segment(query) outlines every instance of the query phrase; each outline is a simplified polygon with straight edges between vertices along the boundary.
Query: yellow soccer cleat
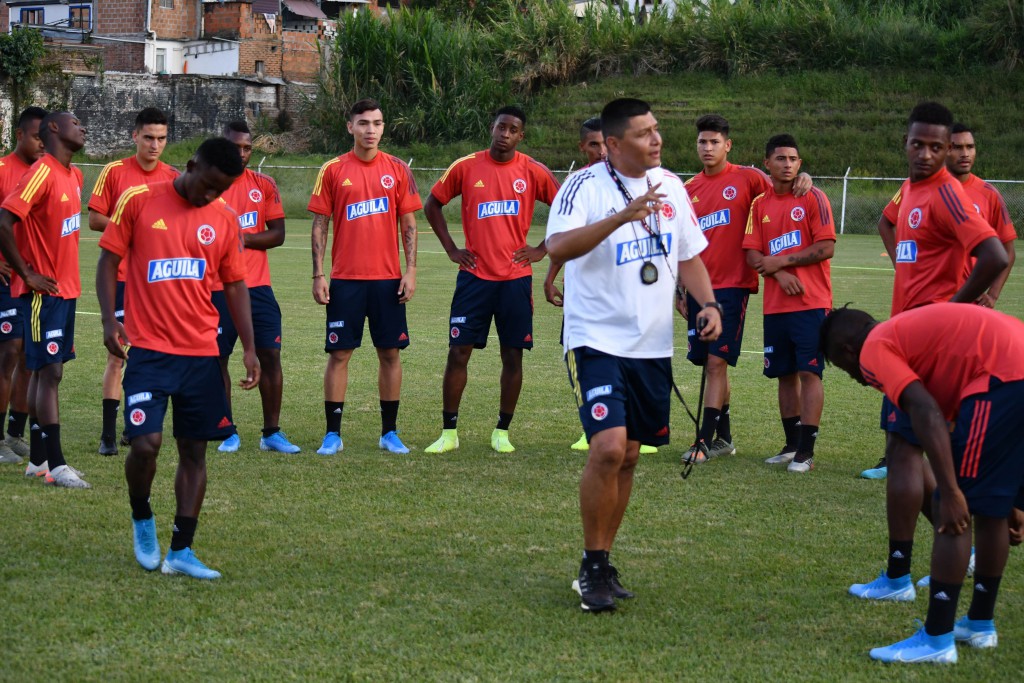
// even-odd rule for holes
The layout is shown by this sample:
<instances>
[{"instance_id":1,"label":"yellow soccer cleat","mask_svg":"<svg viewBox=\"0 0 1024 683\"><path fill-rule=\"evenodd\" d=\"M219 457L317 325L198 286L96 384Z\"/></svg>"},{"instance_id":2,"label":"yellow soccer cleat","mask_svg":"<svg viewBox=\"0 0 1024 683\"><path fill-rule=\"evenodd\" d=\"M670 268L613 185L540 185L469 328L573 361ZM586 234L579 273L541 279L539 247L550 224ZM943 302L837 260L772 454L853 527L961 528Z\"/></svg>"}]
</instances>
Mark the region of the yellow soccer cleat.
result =
<instances>
[{"instance_id":1,"label":"yellow soccer cleat","mask_svg":"<svg viewBox=\"0 0 1024 683\"><path fill-rule=\"evenodd\" d=\"M589 444L587 438L584 433L577 441L570 446L571 450L580 451L589 451Z\"/></svg>"},{"instance_id":2,"label":"yellow soccer cleat","mask_svg":"<svg viewBox=\"0 0 1024 683\"><path fill-rule=\"evenodd\" d=\"M639 450L639 454L658 454L658 448L653 446L641 444Z\"/></svg>"},{"instance_id":3,"label":"yellow soccer cleat","mask_svg":"<svg viewBox=\"0 0 1024 683\"><path fill-rule=\"evenodd\" d=\"M459 448L459 441L456 429L443 429L440 438L424 449L424 453L437 454L453 451Z\"/></svg>"},{"instance_id":4,"label":"yellow soccer cleat","mask_svg":"<svg viewBox=\"0 0 1024 683\"><path fill-rule=\"evenodd\" d=\"M508 430L496 429L492 432L491 439L491 446L493 450L499 453L513 453L516 449L509 441L508 434Z\"/></svg>"}]
</instances>

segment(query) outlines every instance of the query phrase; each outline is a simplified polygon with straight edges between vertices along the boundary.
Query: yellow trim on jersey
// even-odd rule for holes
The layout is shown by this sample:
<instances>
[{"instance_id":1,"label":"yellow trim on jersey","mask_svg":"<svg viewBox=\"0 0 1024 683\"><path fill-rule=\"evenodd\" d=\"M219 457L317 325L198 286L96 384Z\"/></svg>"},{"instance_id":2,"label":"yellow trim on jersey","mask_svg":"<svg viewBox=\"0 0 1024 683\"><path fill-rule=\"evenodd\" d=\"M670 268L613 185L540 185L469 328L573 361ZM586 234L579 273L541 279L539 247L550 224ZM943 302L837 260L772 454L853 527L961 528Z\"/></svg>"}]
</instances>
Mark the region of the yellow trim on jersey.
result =
<instances>
[{"instance_id":1,"label":"yellow trim on jersey","mask_svg":"<svg viewBox=\"0 0 1024 683\"><path fill-rule=\"evenodd\" d=\"M567 362L572 386L578 407L582 407L583 405L582 395L579 384L576 366L575 350L569 350L566 355Z\"/></svg>"},{"instance_id":2,"label":"yellow trim on jersey","mask_svg":"<svg viewBox=\"0 0 1024 683\"><path fill-rule=\"evenodd\" d=\"M321 195L323 179L326 171L331 165L338 163L341 160L337 157L323 164L318 174L313 190L312 195L317 196Z\"/></svg>"},{"instance_id":3,"label":"yellow trim on jersey","mask_svg":"<svg viewBox=\"0 0 1024 683\"><path fill-rule=\"evenodd\" d=\"M33 342L37 343L43 341L41 331L41 323L42 293L38 292L33 292L31 303L31 312L30 316L31 336Z\"/></svg>"},{"instance_id":4,"label":"yellow trim on jersey","mask_svg":"<svg viewBox=\"0 0 1024 683\"><path fill-rule=\"evenodd\" d=\"M753 215L754 213L752 209L755 202L767 193L761 193L751 201L751 209L748 215L747 226L746 224L745 234L753 234Z\"/></svg>"},{"instance_id":5,"label":"yellow trim on jersey","mask_svg":"<svg viewBox=\"0 0 1024 683\"><path fill-rule=\"evenodd\" d=\"M902 199L901 195L902 193L902 187L895 193L890 202L898 206Z\"/></svg>"},{"instance_id":6,"label":"yellow trim on jersey","mask_svg":"<svg viewBox=\"0 0 1024 683\"><path fill-rule=\"evenodd\" d=\"M123 212L126 206L127 202L136 196L146 192L150 189L144 185L129 188L120 197L114 211L110 217L111 222L119 223Z\"/></svg>"},{"instance_id":7,"label":"yellow trim on jersey","mask_svg":"<svg viewBox=\"0 0 1024 683\"><path fill-rule=\"evenodd\" d=\"M475 157L475 153L463 157L456 160L451 164L442 176L438 182L443 184L454 167L461 162L469 160Z\"/></svg>"},{"instance_id":8,"label":"yellow trim on jersey","mask_svg":"<svg viewBox=\"0 0 1024 683\"><path fill-rule=\"evenodd\" d=\"M92 193L93 196L101 196L105 185L105 181L110 170L115 167L123 165L123 161L116 161L107 164L102 170L95 183Z\"/></svg>"},{"instance_id":9,"label":"yellow trim on jersey","mask_svg":"<svg viewBox=\"0 0 1024 683\"><path fill-rule=\"evenodd\" d=\"M50 167L45 164L41 164L27 184L20 196L21 200L27 203L31 202L33 197L50 173Z\"/></svg>"}]
</instances>

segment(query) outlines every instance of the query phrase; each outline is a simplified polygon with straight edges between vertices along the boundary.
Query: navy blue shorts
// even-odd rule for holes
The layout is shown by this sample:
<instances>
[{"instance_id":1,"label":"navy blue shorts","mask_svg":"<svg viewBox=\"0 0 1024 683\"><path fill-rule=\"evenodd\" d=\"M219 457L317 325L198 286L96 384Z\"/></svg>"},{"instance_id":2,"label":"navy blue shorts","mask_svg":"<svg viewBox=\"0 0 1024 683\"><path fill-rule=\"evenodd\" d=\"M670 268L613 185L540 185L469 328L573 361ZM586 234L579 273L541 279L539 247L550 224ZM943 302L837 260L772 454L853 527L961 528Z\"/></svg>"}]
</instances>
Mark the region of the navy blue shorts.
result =
<instances>
[{"instance_id":1,"label":"navy blue shorts","mask_svg":"<svg viewBox=\"0 0 1024 683\"><path fill-rule=\"evenodd\" d=\"M764 315L764 375L770 378L777 378L802 371L816 374L821 377L824 365L824 357L819 348L819 331L826 314L825 308L785 313Z\"/></svg>"},{"instance_id":2,"label":"navy blue shorts","mask_svg":"<svg viewBox=\"0 0 1024 683\"><path fill-rule=\"evenodd\" d=\"M1001 383L993 378L988 392L968 397L962 402L951 437L951 442L957 482L967 501L971 513L996 518L1007 517L1014 506L1024 508L1024 381Z\"/></svg>"},{"instance_id":3,"label":"navy blue shorts","mask_svg":"<svg viewBox=\"0 0 1024 683\"><path fill-rule=\"evenodd\" d=\"M687 293L687 326L688 348L687 359L696 365L701 366L705 364L708 354L725 359L730 366L736 366L740 355L745 321L745 317L750 290L745 288L723 288L714 290L715 299L723 306L722 332L719 339L709 345L700 339L696 329L696 320L704 306Z\"/></svg>"},{"instance_id":4,"label":"navy blue shorts","mask_svg":"<svg viewBox=\"0 0 1024 683\"><path fill-rule=\"evenodd\" d=\"M124 305L125 281L119 281L116 283L115 300L115 319L122 324L124 323Z\"/></svg>"},{"instance_id":5,"label":"navy blue shorts","mask_svg":"<svg viewBox=\"0 0 1024 683\"><path fill-rule=\"evenodd\" d=\"M24 338L24 324L23 303L20 299L11 297L9 284L0 283L0 343Z\"/></svg>"},{"instance_id":6,"label":"navy blue shorts","mask_svg":"<svg viewBox=\"0 0 1024 683\"><path fill-rule=\"evenodd\" d=\"M533 309L532 276L502 281L493 281L480 278L467 271L459 271L451 307L449 338L450 346L472 345L479 350L486 347L492 317L495 323L500 345L509 348L533 349L532 326Z\"/></svg>"},{"instance_id":7,"label":"navy blue shorts","mask_svg":"<svg viewBox=\"0 0 1024 683\"><path fill-rule=\"evenodd\" d=\"M27 369L34 371L55 363L63 363L75 359L74 342L76 299L64 299L35 292L22 295L22 307L28 312L27 321L24 331L24 345Z\"/></svg>"},{"instance_id":8,"label":"navy blue shorts","mask_svg":"<svg viewBox=\"0 0 1024 683\"><path fill-rule=\"evenodd\" d=\"M376 280L353 280L331 279L329 293L330 299L327 308L325 351L354 349L361 346L364 322L368 320L371 337L374 347L384 349L404 349L410 344L405 305L399 302L400 279Z\"/></svg>"},{"instance_id":9,"label":"navy blue shorts","mask_svg":"<svg viewBox=\"0 0 1024 683\"><path fill-rule=\"evenodd\" d=\"M882 405L880 419L880 428L889 433L897 434L910 444L919 448L921 444L914 433L909 416L896 405L891 402L888 397L883 395Z\"/></svg>"},{"instance_id":10,"label":"navy blue shorts","mask_svg":"<svg viewBox=\"0 0 1024 683\"><path fill-rule=\"evenodd\" d=\"M584 347L569 351L566 355L570 381L578 405L580 418L588 440L601 430L626 426L627 439L653 446L668 445L670 433L671 358L645 359L623 358Z\"/></svg>"},{"instance_id":11,"label":"navy blue shorts","mask_svg":"<svg viewBox=\"0 0 1024 683\"><path fill-rule=\"evenodd\" d=\"M162 432L169 397L173 402L173 437L204 441L225 439L236 431L231 421L218 358L211 356L179 356L131 346L123 379L125 432L129 439L143 435Z\"/></svg>"},{"instance_id":12,"label":"navy blue shorts","mask_svg":"<svg viewBox=\"0 0 1024 683\"><path fill-rule=\"evenodd\" d=\"M252 322L254 335L254 345L256 349L280 349L282 329L281 324L281 312L271 286L262 286L249 289ZM215 291L210 294L212 302L219 312L218 335L217 339L220 357L230 356L239 337L227 304L226 296L223 291Z\"/></svg>"}]
</instances>

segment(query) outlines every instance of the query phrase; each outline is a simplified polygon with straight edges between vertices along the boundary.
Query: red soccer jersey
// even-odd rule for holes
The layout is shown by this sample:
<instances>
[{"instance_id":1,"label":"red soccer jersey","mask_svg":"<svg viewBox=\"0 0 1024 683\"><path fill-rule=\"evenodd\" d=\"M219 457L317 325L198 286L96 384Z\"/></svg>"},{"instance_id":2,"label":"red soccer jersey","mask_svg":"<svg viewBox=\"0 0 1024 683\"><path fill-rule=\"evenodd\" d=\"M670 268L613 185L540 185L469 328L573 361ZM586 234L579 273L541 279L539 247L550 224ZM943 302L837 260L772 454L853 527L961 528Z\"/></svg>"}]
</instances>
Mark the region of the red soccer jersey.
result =
<instances>
[{"instance_id":1,"label":"red soccer jersey","mask_svg":"<svg viewBox=\"0 0 1024 683\"><path fill-rule=\"evenodd\" d=\"M963 187L978 213L995 230L1000 241L1004 243L1016 240L1016 231L1003 198L995 188L973 174L969 174L967 180L962 183ZM965 263L964 280L970 275L976 260L968 255Z\"/></svg>"},{"instance_id":2,"label":"red soccer jersey","mask_svg":"<svg viewBox=\"0 0 1024 683\"><path fill-rule=\"evenodd\" d=\"M47 153L30 167L11 194L3 202L2 207L19 217L21 224L14 229L17 247L23 259L34 271L57 281L61 299L77 299L81 293L78 252L81 209L82 172L76 167L65 168L55 157ZM20 278L12 282L12 296L16 297L28 291Z\"/></svg>"},{"instance_id":3,"label":"red soccer jersey","mask_svg":"<svg viewBox=\"0 0 1024 683\"><path fill-rule=\"evenodd\" d=\"M1024 323L1008 315L980 307L949 303L937 303L902 313L876 326L869 334L861 350L860 365L865 379L897 405L901 395L908 385L918 379L935 399L947 420L955 419L963 398L988 391L990 378L995 377L1004 382L1024 380Z\"/></svg>"},{"instance_id":4,"label":"red soccer jersey","mask_svg":"<svg viewBox=\"0 0 1024 683\"><path fill-rule=\"evenodd\" d=\"M239 225L242 233L259 233L265 231L267 221L285 217L278 189L274 180L266 175L247 169L220 197L238 213ZM246 283L247 287L270 286L271 282L267 251L260 249L245 249L244 253L247 267ZM218 291L223 289L223 285L216 276L214 289Z\"/></svg>"},{"instance_id":5,"label":"red soccer jersey","mask_svg":"<svg viewBox=\"0 0 1024 683\"><path fill-rule=\"evenodd\" d=\"M997 234L975 210L963 187L946 169L942 169L927 179L913 183L907 180L893 201L899 208L895 222L896 258L891 315L927 304L949 301L962 285L964 263L969 253L981 242ZM888 207L885 216L891 220Z\"/></svg>"},{"instance_id":6,"label":"red soccer jersey","mask_svg":"<svg viewBox=\"0 0 1024 683\"><path fill-rule=\"evenodd\" d=\"M127 158L109 163L104 167L97 178L88 205L89 209L109 218L121 194L131 187L172 180L179 175L178 169L158 160L156 167L151 171L146 171L140 166L136 157L132 156ZM122 260L118 273L118 281L125 281L127 260Z\"/></svg>"},{"instance_id":7,"label":"red soccer jersey","mask_svg":"<svg viewBox=\"0 0 1024 683\"><path fill-rule=\"evenodd\" d=\"M245 263L236 213L221 198L204 207L195 207L175 191L172 181L131 188L120 197L99 246L129 261L125 292L126 330L132 346L175 355L192 356L217 356L218 311L211 302L212 277L215 272L223 282L237 282L245 279Z\"/></svg>"},{"instance_id":8,"label":"red soccer jersey","mask_svg":"<svg viewBox=\"0 0 1024 683\"><path fill-rule=\"evenodd\" d=\"M24 161L14 152L0 159L0 202L2 202L17 186L23 175L32 167ZM6 262L2 254L0 254L0 262ZM12 273L11 278L17 278L16 274Z\"/></svg>"},{"instance_id":9,"label":"red soccer jersey","mask_svg":"<svg viewBox=\"0 0 1024 683\"><path fill-rule=\"evenodd\" d=\"M772 189L770 178L758 169L728 163L724 170L710 177L703 170L685 183L702 230L709 243L701 255L714 288L746 288L756 293L758 289L758 274L746 264L742 246L751 204L755 197Z\"/></svg>"},{"instance_id":10,"label":"red soccer jersey","mask_svg":"<svg viewBox=\"0 0 1024 683\"><path fill-rule=\"evenodd\" d=\"M533 274L530 264L523 266L513 263L513 252L525 246L533 214L535 201L539 200L550 206L560 186L547 167L524 154L516 151L513 160L503 163L495 161L487 149L454 161L430 192L440 204L445 205L457 196L462 195L461 214L466 248L476 256L476 268L470 272L483 279L496 281L517 279Z\"/></svg>"},{"instance_id":11,"label":"red soccer jersey","mask_svg":"<svg viewBox=\"0 0 1024 683\"><path fill-rule=\"evenodd\" d=\"M394 156L379 151L370 162L362 161L351 151L325 163L319 172L307 209L313 213L332 217L334 227L331 279L371 280L399 279L402 275L398 250L399 238L399 218L423 207L415 181L408 166Z\"/></svg>"},{"instance_id":12,"label":"red soccer jersey","mask_svg":"<svg viewBox=\"0 0 1024 683\"><path fill-rule=\"evenodd\" d=\"M784 255L799 252L817 242L836 239L830 204L824 193L813 187L808 194L798 198L789 193L779 195L773 190L755 198L751 205L746 232L742 245L743 249L755 250L769 256ZM832 295L829 259L805 266L790 266L785 269L799 278L805 290L801 295L789 296L773 277L766 277L764 291L764 314L773 314L818 309L832 309Z\"/></svg>"}]
</instances>

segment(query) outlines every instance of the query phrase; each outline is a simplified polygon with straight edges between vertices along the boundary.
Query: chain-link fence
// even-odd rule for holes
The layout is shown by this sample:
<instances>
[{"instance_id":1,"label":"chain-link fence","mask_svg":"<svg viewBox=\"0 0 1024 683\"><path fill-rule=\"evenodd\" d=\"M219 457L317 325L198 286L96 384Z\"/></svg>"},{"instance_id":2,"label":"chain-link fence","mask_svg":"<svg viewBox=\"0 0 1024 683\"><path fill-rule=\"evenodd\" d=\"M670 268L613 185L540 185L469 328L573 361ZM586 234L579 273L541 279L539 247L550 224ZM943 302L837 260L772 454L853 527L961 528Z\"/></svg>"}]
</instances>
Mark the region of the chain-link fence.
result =
<instances>
[{"instance_id":1,"label":"chain-link fence","mask_svg":"<svg viewBox=\"0 0 1024 683\"><path fill-rule=\"evenodd\" d=\"M814 176L814 184L825 193L831 202L837 231L846 234L874 234L881 212L903 182L903 178L847 176ZM278 185L286 213L290 217L307 217L306 206L320 166L285 166L259 163L256 169L274 178ZM988 180L1003 196L1020 238L1024 228L1024 180ZM422 196L426 195L447 168L411 167ZM85 189L90 192L102 166L98 164L78 164L85 176ZM547 216L547 206L538 205L535 214L535 223L543 223ZM456 216L460 206L458 198L450 204L449 216ZM555 175L562 181L574 169L554 170ZM680 173L686 179L694 173ZM87 193L83 198L83 203L88 201Z\"/></svg>"}]
</instances>

